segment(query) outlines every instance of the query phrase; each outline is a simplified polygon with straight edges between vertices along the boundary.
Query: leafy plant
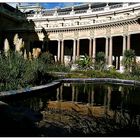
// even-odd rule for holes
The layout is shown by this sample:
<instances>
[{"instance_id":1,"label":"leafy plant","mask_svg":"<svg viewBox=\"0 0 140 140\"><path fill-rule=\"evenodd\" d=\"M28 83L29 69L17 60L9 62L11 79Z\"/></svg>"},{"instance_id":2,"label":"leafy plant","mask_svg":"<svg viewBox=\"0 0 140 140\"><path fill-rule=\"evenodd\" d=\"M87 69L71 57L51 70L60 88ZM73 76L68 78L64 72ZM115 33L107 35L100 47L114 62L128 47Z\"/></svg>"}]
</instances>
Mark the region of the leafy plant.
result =
<instances>
[{"instance_id":1,"label":"leafy plant","mask_svg":"<svg viewBox=\"0 0 140 140\"><path fill-rule=\"evenodd\" d=\"M123 66L124 64L125 70L125 71L130 73L131 71L132 73L132 70L135 66L136 62L136 58L135 51L130 49L131 50L125 50L124 55L122 61Z\"/></svg>"},{"instance_id":2,"label":"leafy plant","mask_svg":"<svg viewBox=\"0 0 140 140\"><path fill-rule=\"evenodd\" d=\"M44 61L39 61L39 59L33 59L32 61L22 58L24 57L17 52L11 52L7 55L9 56L5 56L5 54L1 54L0 57L0 68L1 66L0 73L0 91L7 90L18 89L29 86L33 86L43 84L45 84L54 78L49 74L48 74L46 70L46 65L42 62Z\"/></svg>"},{"instance_id":3,"label":"leafy plant","mask_svg":"<svg viewBox=\"0 0 140 140\"><path fill-rule=\"evenodd\" d=\"M101 71L105 70L105 64L106 64L105 60L105 56L104 52L98 52L95 59L95 70L97 70Z\"/></svg>"},{"instance_id":4,"label":"leafy plant","mask_svg":"<svg viewBox=\"0 0 140 140\"><path fill-rule=\"evenodd\" d=\"M83 56L85 57L80 57L79 60L76 61L77 65L78 63L79 69L83 69L81 70L85 69L83 70L91 69L93 64L91 57L90 57L87 55Z\"/></svg>"}]
</instances>

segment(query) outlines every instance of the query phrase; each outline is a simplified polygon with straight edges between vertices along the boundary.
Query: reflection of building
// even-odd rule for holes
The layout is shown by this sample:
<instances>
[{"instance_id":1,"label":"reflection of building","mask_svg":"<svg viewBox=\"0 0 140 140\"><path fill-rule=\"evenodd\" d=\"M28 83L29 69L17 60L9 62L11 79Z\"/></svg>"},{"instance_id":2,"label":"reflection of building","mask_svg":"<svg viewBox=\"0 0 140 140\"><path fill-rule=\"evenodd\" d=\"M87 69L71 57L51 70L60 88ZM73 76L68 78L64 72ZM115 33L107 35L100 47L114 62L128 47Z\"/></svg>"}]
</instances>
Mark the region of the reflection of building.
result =
<instances>
[{"instance_id":1,"label":"reflection of building","mask_svg":"<svg viewBox=\"0 0 140 140\"><path fill-rule=\"evenodd\" d=\"M140 56L139 42L140 34L139 16L140 14L140 4L138 3L88 3L70 7L51 9L47 9L49 10L44 9L39 6L35 9L30 7L27 12L27 6L25 12L23 9L26 7L21 6L18 8L22 11L27 13L26 14L28 21L32 20L35 26L35 31L38 37L38 42L44 42L44 36L42 30L44 28L49 38L48 47L49 51L56 56L58 61L65 62L74 61L81 55L87 54L93 58L94 58L97 52L101 51L105 52L106 57L108 65L115 65L116 69L120 69L120 61L122 58L124 50L133 49L135 50L137 56ZM19 28L17 32L20 32L20 28ZM36 40L28 40L31 42ZM40 46L41 43L36 44ZM26 27L23 28L26 29Z\"/></svg>"},{"instance_id":2,"label":"reflection of building","mask_svg":"<svg viewBox=\"0 0 140 140\"><path fill-rule=\"evenodd\" d=\"M82 114L87 114L97 116L105 116L103 115L107 114L110 116L112 116L112 112L110 109L111 90L112 89L108 86L88 84L75 84L65 83L58 88L57 89L56 97L54 100L54 98L48 102L47 107L48 109L65 110L75 111Z\"/></svg>"}]
</instances>

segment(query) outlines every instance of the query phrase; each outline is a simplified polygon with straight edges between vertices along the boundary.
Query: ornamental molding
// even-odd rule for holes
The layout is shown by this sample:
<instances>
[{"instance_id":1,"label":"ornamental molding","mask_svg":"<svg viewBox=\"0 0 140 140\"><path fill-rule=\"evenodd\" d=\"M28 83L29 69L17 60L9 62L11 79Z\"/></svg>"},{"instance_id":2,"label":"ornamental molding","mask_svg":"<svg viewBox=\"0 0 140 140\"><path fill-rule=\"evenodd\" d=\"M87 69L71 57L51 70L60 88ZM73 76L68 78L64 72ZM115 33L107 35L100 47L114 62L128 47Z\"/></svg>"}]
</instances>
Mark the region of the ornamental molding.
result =
<instances>
[{"instance_id":1,"label":"ornamental molding","mask_svg":"<svg viewBox=\"0 0 140 140\"><path fill-rule=\"evenodd\" d=\"M95 35L95 30L96 29L92 28L90 30L89 36L90 34L90 37L94 37Z\"/></svg>"},{"instance_id":2,"label":"ornamental molding","mask_svg":"<svg viewBox=\"0 0 140 140\"><path fill-rule=\"evenodd\" d=\"M106 28L106 36L111 36L111 27L110 26Z\"/></svg>"},{"instance_id":3,"label":"ornamental molding","mask_svg":"<svg viewBox=\"0 0 140 140\"><path fill-rule=\"evenodd\" d=\"M128 24L124 24L126 25L123 25L123 33L126 34L128 33Z\"/></svg>"},{"instance_id":4,"label":"ornamental molding","mask_svg":"<svg viewBox=\"0 0 140 140\"><path fill-rule=\"evenodd\" d=\"M58 38L61 40L63 40L63 32L58 32Z\"/></svg>"},{"instance_id":5,"label":"ornamental molding","mask_svg":"<svg viewBox=\"0 0 140 140\"><path fill-rule=\"evenodd\" d=\"M74 32L74 38L77 39L79 38L79 31L77 30L75 31Z\"/></svg>"}]
</instances>

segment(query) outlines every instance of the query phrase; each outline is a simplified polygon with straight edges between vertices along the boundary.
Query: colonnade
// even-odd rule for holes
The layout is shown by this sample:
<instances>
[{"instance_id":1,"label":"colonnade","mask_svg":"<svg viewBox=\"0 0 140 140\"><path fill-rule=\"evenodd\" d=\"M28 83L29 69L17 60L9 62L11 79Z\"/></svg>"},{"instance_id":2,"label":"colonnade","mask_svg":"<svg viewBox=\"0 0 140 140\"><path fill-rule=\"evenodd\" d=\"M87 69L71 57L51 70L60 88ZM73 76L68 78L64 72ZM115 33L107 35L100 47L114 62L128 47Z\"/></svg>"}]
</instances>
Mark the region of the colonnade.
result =
<instances>
[{"instance_id":1,"label":"colonnade","mask_svg":"<svg viewBox=\"0 0 140 140\"><path fill-rule=\"evenodd\" d=\"M112 91L110 86L109 85L106 89L106 92L103 94L101 91L100 93L100 89L98 89L98 93L94 88L95 87L91 87L87 89L89 90L85 92L88 92L85 94L87 94L85 98L85 100L87 104L87 105L91 105L98 104L96 101L96 97L97 99L100 95L98 94L102 93L103 95L100 101L99 104L105 107L105 109L109 109L110 107L111 97L111 93ZM64 101L62 100L73 101L71 102L76 103L81 102L79 95L80 97L81 95L81 94L78 87L74 86L74 85L69 87L69 89L71 92L71 96L69 96L67 100L64 96L65 92L63 90L63 86L61 85L58 89L57 87L56 100L59 101ZM85 88L83 91L84 93Z\"/></svg>"},{"instance_id":2,"label":"colonnade","mask_svg":"<svg viewBox=\"0 0 140 140\"><path fill-rule=\"evenodd\" d=\"M105 38L105 53L106 61L108 65L112 65L113 59L112 60L113 54L113 37L116 37L114 36L109 36L105 37L102 38ZM96 41L97 37L93 37L95 38L87 38L89 41L89 53L88 55L93 58L97 57L96 56L96 48L97 50ZM75 62L78 57L79 59L80 53L80 38L78 39L73 39L73 62ZM61 62L62 63L64 63L64 40L58 40L58 45L57 60ZM130 34L126 34L128 35L121 35L123 38L123 46L122 51L123 51L122 53L123 55L125 50L129 50L130 48ZM93 60L94 62L94 59Z\"/></svg>"}]
</instances>

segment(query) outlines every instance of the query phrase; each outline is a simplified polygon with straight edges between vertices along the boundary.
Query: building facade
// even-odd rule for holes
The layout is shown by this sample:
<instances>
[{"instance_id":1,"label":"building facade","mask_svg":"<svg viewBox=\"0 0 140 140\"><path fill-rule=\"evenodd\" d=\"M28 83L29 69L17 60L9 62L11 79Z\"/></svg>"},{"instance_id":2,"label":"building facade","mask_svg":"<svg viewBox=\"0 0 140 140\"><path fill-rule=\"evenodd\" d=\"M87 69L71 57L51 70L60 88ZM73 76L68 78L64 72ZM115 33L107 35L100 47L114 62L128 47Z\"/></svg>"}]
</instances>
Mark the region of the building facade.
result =
<instances>
[{"instance_id":1,"label":"building facade","mask_svg":"<svg viewBox=\"0 0 140 140\"><path fill-rule=\"evenodd\" d=\"M45 9L39 6L29 7L25 9L25 7L19 6L19 10L21 10L26 16L26 20L33 23L33 28L35 32L37 37L35 38L29 33L27 38L28 42L28 47L37 47L39 46L48 50L55 56L55 60L67 64L75 61L81 56L86 54L93 58L93 62L95 57L98 52L104 52L106 57L106 61L108 65L114 65L116 69L121 69L121 60L123 56L124 51L131 49L135 50L138 60L140 55L140 42L139 44L140 36L140 3L87 3L85 4L78 5L71 7L60 8L50 9ZM27 30L27 26L23 24L21 28L16 29L19 33ZM28 27L28 32L30 29Z\"/></svg>"}]
</instances>

